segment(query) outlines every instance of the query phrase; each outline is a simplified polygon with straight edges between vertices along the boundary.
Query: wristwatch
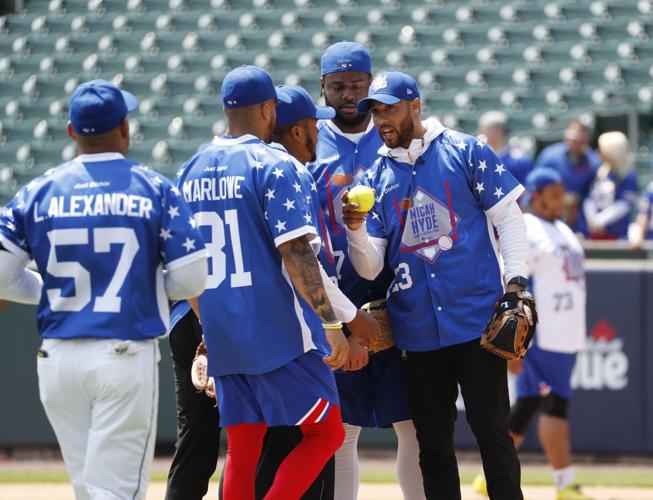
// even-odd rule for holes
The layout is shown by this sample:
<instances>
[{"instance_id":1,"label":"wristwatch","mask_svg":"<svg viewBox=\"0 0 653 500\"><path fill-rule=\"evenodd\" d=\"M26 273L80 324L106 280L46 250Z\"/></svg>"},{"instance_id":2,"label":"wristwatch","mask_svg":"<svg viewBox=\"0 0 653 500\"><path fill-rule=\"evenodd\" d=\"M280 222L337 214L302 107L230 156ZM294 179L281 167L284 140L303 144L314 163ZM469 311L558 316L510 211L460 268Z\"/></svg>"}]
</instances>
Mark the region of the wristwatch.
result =
<instances>
[{"instance_id":1,"label":"wristwatch","mask_svg":"<svg viewBox=\"0 0 653 500\"><path fill-rule=\"evenodd\" d=\"M515 276L507 283L510 284L515 284L519 286L524 289L528 288L528 283L529 283L527 278L520 276Z\"/></svg>"}]
</instances>

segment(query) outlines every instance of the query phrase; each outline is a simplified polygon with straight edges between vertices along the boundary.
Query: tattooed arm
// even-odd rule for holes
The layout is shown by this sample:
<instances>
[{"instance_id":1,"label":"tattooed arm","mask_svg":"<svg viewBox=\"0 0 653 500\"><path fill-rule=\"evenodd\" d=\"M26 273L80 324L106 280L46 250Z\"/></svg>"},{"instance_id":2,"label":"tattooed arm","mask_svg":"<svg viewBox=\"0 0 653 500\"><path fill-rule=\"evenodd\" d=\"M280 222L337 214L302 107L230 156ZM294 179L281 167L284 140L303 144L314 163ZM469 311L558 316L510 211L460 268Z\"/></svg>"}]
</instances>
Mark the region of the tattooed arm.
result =
<instances>
[{"instance_id":1,"label":"tattooed arm","mask_svg":"<svg viewBox=\"0 0 653 500\"><path fill-rule=\"evenodd\" d=\"M283 264L294 287L321 319L324 324L337 321L336 317L324 287L319 265L306 235L281 244L278 248L282 256ZM342 367L347 360L349 347L342 330L326 330L326 337L332 349L331 355L325 358L325 362L334 369Z\"/></svg>"}]
</instances>

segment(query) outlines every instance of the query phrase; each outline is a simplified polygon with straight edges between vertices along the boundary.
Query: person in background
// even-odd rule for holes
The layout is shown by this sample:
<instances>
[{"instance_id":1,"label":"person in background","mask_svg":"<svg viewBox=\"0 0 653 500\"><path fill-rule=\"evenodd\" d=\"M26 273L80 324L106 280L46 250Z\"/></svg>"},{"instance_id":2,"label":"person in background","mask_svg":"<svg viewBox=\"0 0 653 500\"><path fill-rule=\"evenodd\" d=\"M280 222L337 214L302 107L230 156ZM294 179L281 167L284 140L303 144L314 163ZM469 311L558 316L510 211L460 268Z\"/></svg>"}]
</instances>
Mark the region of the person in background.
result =
<instances>
[{"instance_id":1,"label":"person in background","mask_svg":"<svg viewBox=\"0 0 653 500\"><path fill-rule=\"evenodd\" d=\"M628 232L628 240L634 248L642 248L645 239L653 239L653 180L646 187L639 200L636 216L634 222L630 224Z\"/></svg>"},{"instance_id":2,"label":"person in background","mask_svg":"<svg viewBox=\"0 0 653 500\"><path fill-rule=\"evenodd\" d=\"M614 131L602 134L598 140L599 152L603 160L591 185L588 198L584 201L583 208L584 215L587 222L590 238L595 239L623 239L627 237L629 221L637 199L637 174L633 166L633 159L628 138L622 132Z\"/></svg>"},{"instance_id":3,"label":"person in background","mask_svg":"<svg viewBox=\"0 0 653 500\"><path fill-rule=\"evenodd\" d=\"M479 137L487 143L495 153L499 159L520 184L524 184L526 177L532 169L533 165L532 161L529 157L522 149L514 147L509 144L508 131L509 133L508 118L506 113L499 111L488 111L479 118L478 125L478 131Z\"/></svg>"},{"instance_id":4,"label":"person in background","mask_svg":"<svg viewBox=\"0 0 653 500\"><path fill-rule=\"evenodd\" d=\"M565 220L574 232L587 235L587 226L581 208L589 193L590 187L598 169L602 162L601 158L589 145L591 136L588 127L579 120L571 120L564 131L563 141L548 146L541 151L535 162L535 168L548 167L555 169L561 174L567 193Z\"/></svg>"}]
</instances>

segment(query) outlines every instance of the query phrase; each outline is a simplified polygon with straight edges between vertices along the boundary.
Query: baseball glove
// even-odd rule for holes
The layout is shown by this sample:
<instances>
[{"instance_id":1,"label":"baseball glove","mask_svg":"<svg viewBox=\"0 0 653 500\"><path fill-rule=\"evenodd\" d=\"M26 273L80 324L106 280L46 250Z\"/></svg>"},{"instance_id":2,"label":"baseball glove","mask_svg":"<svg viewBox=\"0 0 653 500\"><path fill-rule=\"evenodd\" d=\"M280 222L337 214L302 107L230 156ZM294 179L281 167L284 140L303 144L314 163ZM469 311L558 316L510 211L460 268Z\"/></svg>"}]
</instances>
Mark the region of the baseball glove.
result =
<instances>
[{"instance_id":1,"label":"baseball glove","mask_svg":"<svg viewBox=\"0 0 653 500\"><path fill-rule=\"evenodd\" d=\"M370 302L362 306L361 309L367 312L377 321L379 328L379 337L373 343L369 345L369 352L372 353L382 351L391 347L394 346L394 341L387 311L387 307L386 300L379 300Z\"/></svg>"},{"instance_id":2,"label":"baseball glove","mask_svg":"<svg viewBox=\"0 0 653 500\"><path fill-rule=\"evenodd\" d=\"M204 392L211 398L215 398L215 390L213 378L208 376L208 361L205 341L203 339L198 346L196 352L191 369L191 378L193 385L199 393Z\"/></svg>"},{"instance_id":3,"label":"baseball glove","mask_svg":"<svg viewBox=\"0 0 653 500\"><path fill-rule=\"evenodd\" d=\"M510 292L504 294L500 301L496 303L494 312L481 338L481 346L496 355L509 360L521 359L525 356L530 342L534 334L537 321L537 313L533 296L526 291Z\"/></svg>"}]
</instances>

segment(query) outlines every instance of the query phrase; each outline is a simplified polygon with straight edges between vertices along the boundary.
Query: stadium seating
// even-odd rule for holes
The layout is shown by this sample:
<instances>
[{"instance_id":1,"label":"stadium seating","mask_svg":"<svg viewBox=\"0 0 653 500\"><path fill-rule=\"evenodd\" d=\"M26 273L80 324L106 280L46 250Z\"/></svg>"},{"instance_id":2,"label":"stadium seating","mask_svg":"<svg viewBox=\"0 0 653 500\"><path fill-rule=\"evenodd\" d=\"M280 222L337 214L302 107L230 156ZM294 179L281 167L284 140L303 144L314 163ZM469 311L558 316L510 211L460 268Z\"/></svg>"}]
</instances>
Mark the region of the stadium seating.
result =
<instances>
[{"instance_id":1,"label":"stadium seating","mask_svg":"<svg viewBox=\"0 0 653 500\"><path fill-rule=\"evenodd\" d=\"M346 38L365 44L373 55L376 71L395 67L413 74L422 86L425 111L439 115L446 124L474 134L479 113L491 109L502 109L511 116L512 132L529 148L536 140L557 138L566 120L584 113L650 115L653 99L653 0L478 0L472 1L432 0L30 0L23 12L0 18L0 202L5 202L21 183L76 154L65 134L68 95L80 81L100 77L113 80L139 96L141 105L131 118L131 155L170 176L189 155L225 127L219 103L219 89L223 76L234 66L252 63L268 68L277 82L304 85L317 99L319 95L319 58L326 45ZM647 134L639 138L638 164L649 172L653 139Z\"/></svg>"}]
</instances>

